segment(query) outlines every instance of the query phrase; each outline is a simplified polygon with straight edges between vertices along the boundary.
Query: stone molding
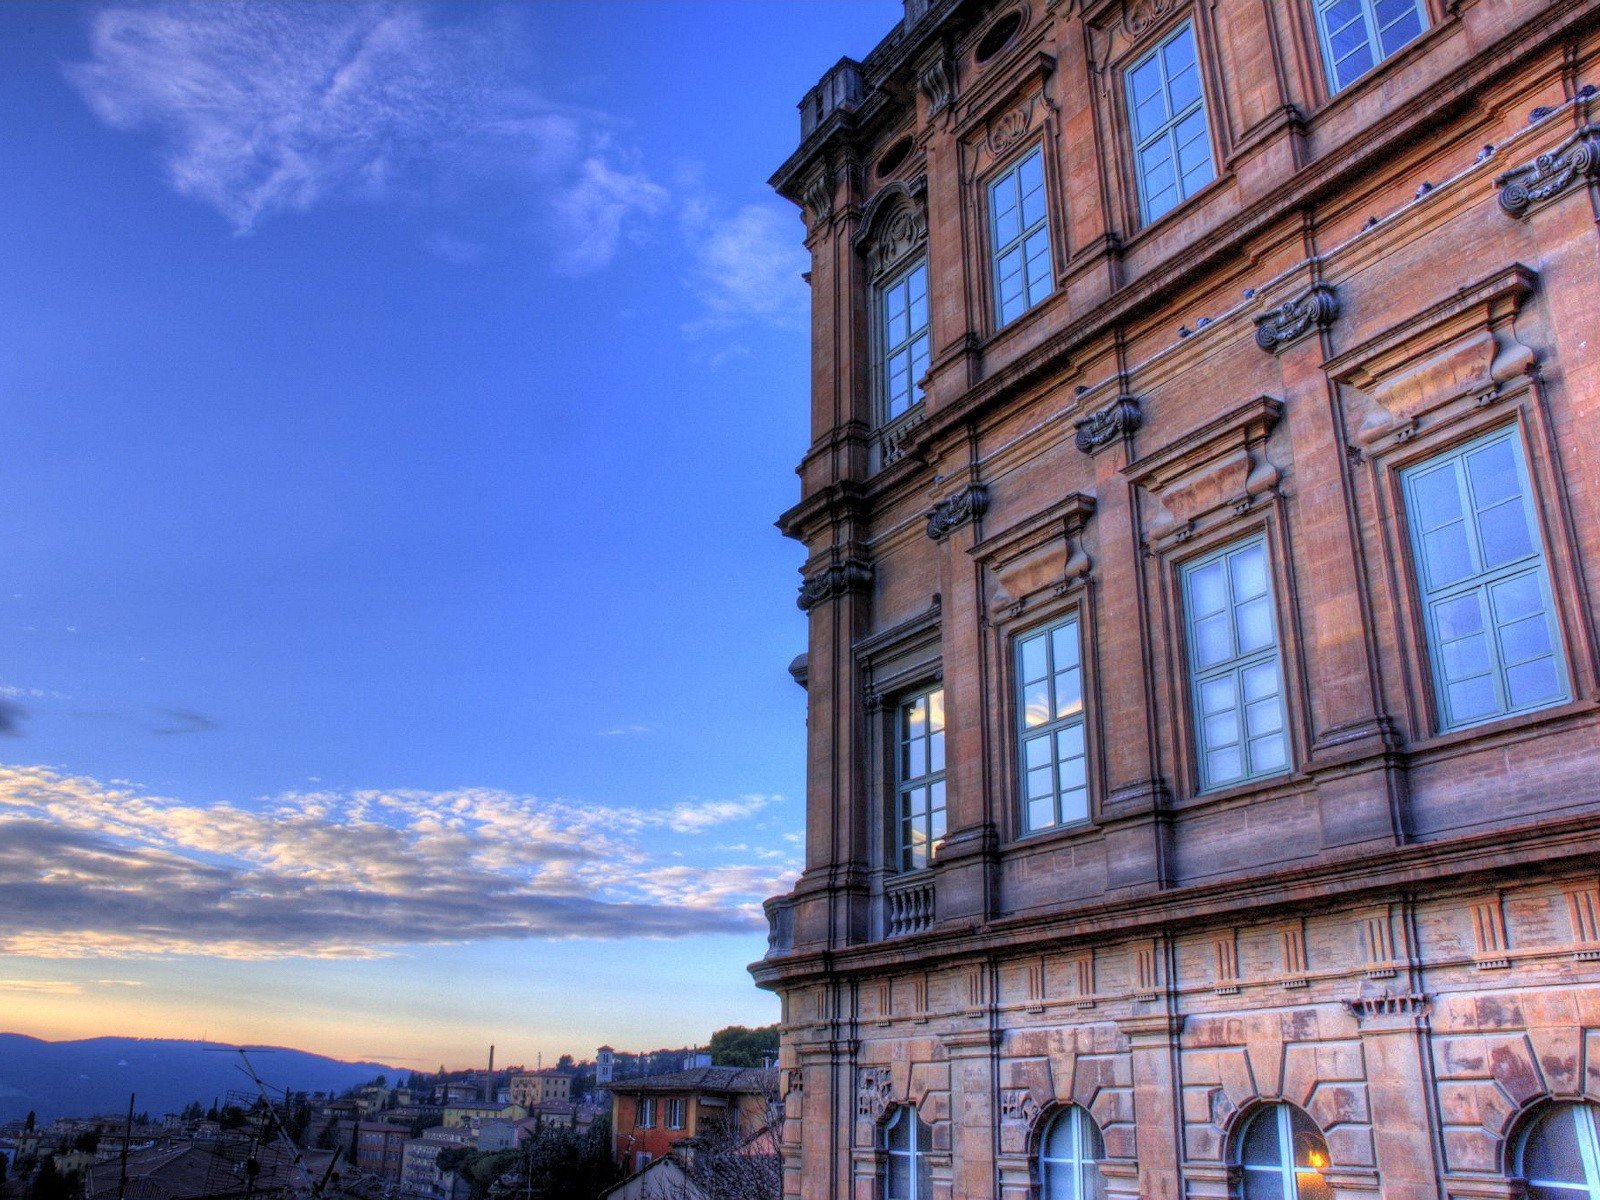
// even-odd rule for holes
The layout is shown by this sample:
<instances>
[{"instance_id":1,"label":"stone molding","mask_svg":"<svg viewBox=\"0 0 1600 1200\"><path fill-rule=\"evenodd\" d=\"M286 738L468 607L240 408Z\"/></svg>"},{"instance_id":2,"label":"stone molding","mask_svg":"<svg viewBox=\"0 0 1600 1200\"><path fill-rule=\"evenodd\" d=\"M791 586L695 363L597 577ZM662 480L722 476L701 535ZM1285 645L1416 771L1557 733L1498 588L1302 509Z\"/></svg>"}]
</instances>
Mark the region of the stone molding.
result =
<instances>
[{"instance_id":1,"label":"stone molding","mask_svg":"<svg viewBox=\"0 0 1600 1200\"><path fill-rule=\"evenodd\" d=\"M830 566L802 581L796 603L802 611L809 612L818 605L848 594L867 592L870 588L874 577L871 563L852 558Z\"/></svg>"},{"instance_id":2,"label":"stone molding","mask_svg":"<svg viewBox=\"0 0 1600 1200\"><path fill-rule=\"evenodd\" d=\"M1075 444L1080 451L1091 454L1120 438L1129 438L1143 423L1141 403L1136 396L1123 394L1107 406L1075 423Z\"/></svg>"},{"instance_id":3,"label":"stone molding","mask_svg":"<svg viewBox=\"0 0 1600 1200\"><path fill-rule=\"evenodd\" d=\"M1283 303L1271 311L1255 318L1255 341L1262 350L1276 355L1289 345L1317 329L1328 327L1339 316L1340 306L1336 291L1331 285L1319 282L1314 284L1305 292Z\"/></svg>"},{"instance_id":4,"label":"stone molding","mask_svg":"<svg viewBox=\"0 0 1600 1200\"><path fill-rule=\"evenodd\" d=\"M1501 175L1496 181L1500 188L1498 200L1501 210L1515 219L1525 218L1533 208L1558 197L1576 183L1600 178L1600 126L1590 124L1585 126L1554 149L1538 155L1532 162Z\"/></svg>"},{"instance_id":5,"label":"stone molding","mask_svg":"<svg viewBox=\"0 0 1600 1200\"><path fill-rule=\"evenodd\" d=\"M981 484L970 484L954 494L940 501L927 511L927 537L938 542L955 529L981 516L988 508L989 498L987 488Z\"/></svg>"}]
</instances>

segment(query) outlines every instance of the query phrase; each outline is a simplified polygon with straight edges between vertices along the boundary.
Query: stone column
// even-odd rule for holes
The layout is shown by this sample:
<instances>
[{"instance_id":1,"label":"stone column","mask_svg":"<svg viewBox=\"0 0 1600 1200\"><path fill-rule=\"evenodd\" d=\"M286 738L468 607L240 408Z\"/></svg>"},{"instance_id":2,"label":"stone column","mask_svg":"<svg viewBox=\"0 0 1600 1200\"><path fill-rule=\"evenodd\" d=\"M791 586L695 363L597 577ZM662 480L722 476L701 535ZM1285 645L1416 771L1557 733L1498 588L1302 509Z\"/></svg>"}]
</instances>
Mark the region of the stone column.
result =
<instances>
[{"instance_id":1,"label":"stone column","mask_svg":"<svg viewBox=\"0 0 1600 1200\"><path fill-rule=\"evenodd\" d=\"M1181 1115L1179 1108L1181 1081L1178 1038L1185 1018L1169 1011L1126 1018L1117 1021L1119 1030L1128 1040L1131 1053L1139 1178L1138 1195L1145 1200L1182 1200L1184 1192L1181 1171Z\"/></svg>"}]
</instances>

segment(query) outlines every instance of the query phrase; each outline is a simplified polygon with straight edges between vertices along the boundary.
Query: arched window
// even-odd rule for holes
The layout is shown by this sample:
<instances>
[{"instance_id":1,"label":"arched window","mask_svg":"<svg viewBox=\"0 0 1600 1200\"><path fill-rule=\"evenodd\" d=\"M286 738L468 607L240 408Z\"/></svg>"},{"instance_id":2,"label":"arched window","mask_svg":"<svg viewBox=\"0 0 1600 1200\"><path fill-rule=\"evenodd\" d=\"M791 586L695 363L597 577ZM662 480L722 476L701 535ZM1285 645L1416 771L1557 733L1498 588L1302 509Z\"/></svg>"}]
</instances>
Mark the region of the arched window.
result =
<instances>
[{"instance_id":1,"label":"arched window","mask_svg":"<svg viewBox=\"0 0 1600 1200\"><path fill-rule=\"evenodd\" d=\"M1530 1200L1600 1200L1600 1110L1593 1104L1560 1103L1546 1107L1526 1129L1520 1141L1515 1167L1518 1174L1526 1183Z\"/></svg>"},{"instance_id":2,"label":"arched window","mask_svg":"<svg viewBox=\"0 0 1600 1200\"><path fill-rule=\"evenodd\" d=\"M1247 1120L1238 1137L1238 1163L1242 1170L1242 1200L1332 1200L1333 1192L1322 1174L1329 1162L1328 1147L1320 1129L1303 1111L1293 1105L1280 1103L1263 1106Z\"/></svg>"},{"instance_id":3,"label":"arched window","mask_svg":"<svg viewBox=\"0 0 1600 1200\"><path fill-rule=\"evenodd\" d=\"M883 1170L883 1200L930 1200L932 1192L928 1154L932 1129L921 1119L914 1105L902 1105L893 1109L882 1133L885 1158Z\"/></svg>"},{"instance_id":4,"label":"arched window","mask_svg":"<svg viewBox=\"0 0 1600 1200\"><path fill-rule=\"evenodd\" d=\"M1041 1200L1101 1200L1104 1195L1104 1181L1098 1164L1104 1156L1103 1140L1097 1125L1084 1109L1074 1106L1059 1112L1045 1128L1039 1147L1039 1175L1041 1186Z\"/></svg>"}]
</instances>

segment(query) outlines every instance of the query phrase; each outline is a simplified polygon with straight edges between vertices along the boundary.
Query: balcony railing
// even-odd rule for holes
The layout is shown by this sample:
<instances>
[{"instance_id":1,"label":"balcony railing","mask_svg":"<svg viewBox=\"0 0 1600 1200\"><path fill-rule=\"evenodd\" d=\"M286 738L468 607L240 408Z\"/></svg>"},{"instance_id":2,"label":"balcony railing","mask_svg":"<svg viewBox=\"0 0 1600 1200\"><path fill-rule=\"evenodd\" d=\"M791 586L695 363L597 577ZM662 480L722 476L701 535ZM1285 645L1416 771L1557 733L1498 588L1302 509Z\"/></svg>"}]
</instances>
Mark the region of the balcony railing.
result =
<instances>
[{"instance_id":1,"label":"balcony railing","mask_svg":"<svg viewBox=\"0 0 1600 1200\"><path fill-rule=\"evenodd\" d=\"M933 880L925 876L914 876L908 879L889 882L885 888L885 936L891 938L924 932L931 928L935 917L935 890Z\"/></svg>"}]
</instances>

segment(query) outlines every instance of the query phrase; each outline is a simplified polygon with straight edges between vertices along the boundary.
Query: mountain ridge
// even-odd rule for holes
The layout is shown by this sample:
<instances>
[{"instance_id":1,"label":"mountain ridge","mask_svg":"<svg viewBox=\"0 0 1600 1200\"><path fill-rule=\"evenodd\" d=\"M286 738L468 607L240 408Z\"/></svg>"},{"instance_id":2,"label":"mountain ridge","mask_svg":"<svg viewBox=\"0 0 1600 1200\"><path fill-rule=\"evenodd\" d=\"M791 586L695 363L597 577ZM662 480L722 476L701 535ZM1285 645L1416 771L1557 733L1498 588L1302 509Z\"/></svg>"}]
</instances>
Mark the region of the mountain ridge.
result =
<instances>
[{"instance_id":1,"label":"mountain ridge","mask_svg":"<svg viewBox=\"0 0 1600 1200\"><path fill-rule=\"evenodd\" d=\"M136 1094L135 1109L155 1115L179 1111L193 1100L207 1105L233 1091L255 1091L242 1069L230 1043L184 1039L106 1036L54 1042L18 1033L0 1032L0 1123L21 1118L31 1109L41 1123L63 1116L86 1116L125 1112L130 1092ZM310 1091L342 1091L386 1073L392 1079L405 1071L383 1063L345 1061L290 1047L253 1046L252 1064L271 1088Z\"/></svg>"}]
</instances>

